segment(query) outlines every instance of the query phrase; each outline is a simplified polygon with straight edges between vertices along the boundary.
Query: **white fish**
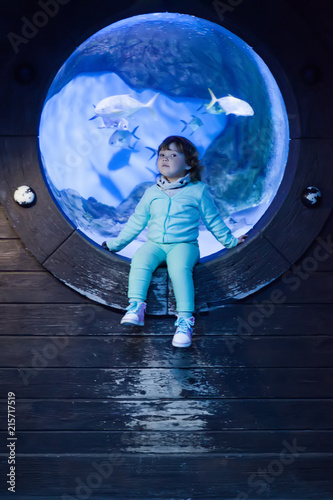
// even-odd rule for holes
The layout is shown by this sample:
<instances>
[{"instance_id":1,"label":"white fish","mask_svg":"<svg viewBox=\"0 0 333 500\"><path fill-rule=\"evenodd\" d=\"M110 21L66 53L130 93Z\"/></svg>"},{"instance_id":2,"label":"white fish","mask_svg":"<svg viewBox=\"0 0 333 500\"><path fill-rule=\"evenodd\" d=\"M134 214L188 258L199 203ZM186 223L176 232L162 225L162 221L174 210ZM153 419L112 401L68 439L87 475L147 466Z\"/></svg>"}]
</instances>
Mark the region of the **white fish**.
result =
<instances>
[{"instance_id":1,"label":"white fish","mask_svg":"<svg viewBox=\"0 0 333 500\"><path fill-rule=\"evenodd\" d=\"M183 121L185 120L180 120L183 124L184 122L184 127L182 131L180 132L184 132L187 127L189 127L192 129L192 133L189 135L191 135L203 125L203 123L201 120L201 119L194 115L191 115L192 119L188 122Z\"/></svg>"},{"instance_id":2,"label":"white fish","mask_svg":"<svg viewBox=\"0 0 333 500\"><path fill-rule=\"evenodd\" d=\"M128 120L125 119L127 118L114 119L114 120L104 116L105 117L101 116L102 122L103 120L103 125L97 128L100 128L98 129L107 128L116 128L120 130L128 130L128 126L129 126ZM95 117L90 118L90 120L91 120L98 117L98 115L93 116Z\"/></svg>"},{"instance_id":3,"label":"white fish","mask_svg":"<svg viewBox=\"0 0 333 500\"><path fill-rule=\"evenodd\" d=\"M130 142L132 136L139 140L141 138L138 138L135 134L139 126L138 126L131 132L127 130L116 130L111 136L109 140L109 144L116 147L120 147L126 149L134 149L134 147L130 146Z\"/></svg>"},{"instance_id":4,"label":"white fish","mask_svg":"<svg viewBox=\"0 0 333 500\"><path fill-rule=\"evenodd\" d=\"M253 108L245 101L234 97L229 94L228 96L217 99L213 92L209 89L211 97L211 102L207 105L206 109L208 113L214 114L218 114L225 113L226 115L231 114L238 116L253 116L254 112Z\"/></svg>"},{"instance_id":5,"label":"white fish","mask_svg":"<svg viewBox=\"0 0 333 500\"><path fill-rule=\"evenodd\" d=\"M157 93L149 102L145 104L131 97L129 94L125 95L117 95L106 98L100 101L95 108L96 116L100 116L104 119L105 118L112 120L114 120L118 117L128 117L132 115L142 109L147 108L151 111L154 117L153 105L159 93Z\"/></svg>"}]
</instances>

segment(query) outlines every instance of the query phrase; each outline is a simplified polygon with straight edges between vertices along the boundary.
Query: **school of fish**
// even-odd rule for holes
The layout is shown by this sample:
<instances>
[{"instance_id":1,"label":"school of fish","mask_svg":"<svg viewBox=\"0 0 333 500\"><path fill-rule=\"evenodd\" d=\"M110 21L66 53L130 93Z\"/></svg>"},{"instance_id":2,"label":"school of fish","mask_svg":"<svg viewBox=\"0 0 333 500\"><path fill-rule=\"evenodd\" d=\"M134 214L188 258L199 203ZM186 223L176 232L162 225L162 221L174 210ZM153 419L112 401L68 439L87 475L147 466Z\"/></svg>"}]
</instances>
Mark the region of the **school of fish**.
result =
<instances>
[{"instance_id":1,"label":"school of fish","mask_svg":"<svg viewBox=\"0 0 333 500\"><path fill-rule=\"evenodd\" d=\"M147 103L143 103L132 97L128 94L111 96L103 99L94 107L95 114L90 120L101 118L102 124L99 128L111 128L115 130L110 137L109 144L114 147L128 149L134 151L134 147L131 143L133 138L140 140L135 134L137 131L138 125L130 132L128 118L132 118L134 114L145 108L149 109L156 121L153 106L159 94L158 92ZM229 95L217 99L212 90L208 88L211 100L208 104L205 104L206 108L203 114L224 115L232 114L236 116L254 116L254 109L245 101ZM180 120L184 125L181 132L183 132L188 128L192 130L190 137L204 125L202 121L197 115L191 115L190 121ZM145 147L153 153L149 159L150 160L156 155L157 151L149 147Z\"/></svg>"}]
</instances>

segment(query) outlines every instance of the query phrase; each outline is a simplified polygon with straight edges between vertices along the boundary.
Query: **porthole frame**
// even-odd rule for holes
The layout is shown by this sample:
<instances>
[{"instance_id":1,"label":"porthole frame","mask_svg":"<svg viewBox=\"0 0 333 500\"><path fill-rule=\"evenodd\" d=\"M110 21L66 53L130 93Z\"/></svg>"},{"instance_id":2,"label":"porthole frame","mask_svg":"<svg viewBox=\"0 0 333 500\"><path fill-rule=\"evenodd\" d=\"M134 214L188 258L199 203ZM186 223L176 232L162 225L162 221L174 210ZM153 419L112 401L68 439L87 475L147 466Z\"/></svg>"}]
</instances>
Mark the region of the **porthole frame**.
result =
<instances>
[{"instance_id":1,"label":"porthole frame","mask_svg":"<svg viewBox=\"0 0 333 500\"><path fill-rule=\"evenodd\" d=\"M330 198L333 184L332 175L328 179L326 163L331 160L333 145L326 133L329 126L329 116L321 124L316 116L319 105L329 101L333 78L325 48L315 36L303 28L303 22L294 11L291 15L296 24L282 18L279 25L291 28L281 37L276 26L259 33L256 20L248 18L248 28L244 28L240 10L236 9L231 23L226 22L222 25L250 44L270 69L282 93L289 118L290 136L289 157L282 182L272 204L250 232L245 243L231 250L223 250L215 259L205 259L195 269L196 311L206 310L224 303L227 299L241 299L247 297L279 277L298 260L319 234L331 211ZM70 287L94 301L123 311L127 304L127 282L129 263L127 259L108 253L86 237L69 221L58 207L47 186L42 172L38 142L39 120L47 92L58 70L78 45L98 30L122 18L142 13L139 1L126 12L121 11L105 16L102 12L93 14L94 22L90 22L91 11L88 6L82 10L82 15L73 17L74 4L70 4L34 39L22 47L18 55L9 48L3 59L9 78L0 83L4 102L1 124L1 201L14 228L26 246L46 270ZM174 300L166 269L160 267L154 275L148 298L148 313L157 315L175 312ZM31 186L37 194L38 202L28 210L18 206L13 197L14 190L21 185ZM317 186L324 196L320 207L308 210L301 202L300 195L306 186ZM222 24L213 8L204 7L200 2L186 7L186 12ZM302 79L302 67L310 60L315 60L321 77L318 82L307 82ZM17 76L19 65L31 66L31 78L26 82L20 82ZM10 117L5 126L4 113ZM154 12L153 1L150 12ZM257 15L254 8L249 11ZM308 52L304 57L304 46Z\"/></svg>"}]
</instances>

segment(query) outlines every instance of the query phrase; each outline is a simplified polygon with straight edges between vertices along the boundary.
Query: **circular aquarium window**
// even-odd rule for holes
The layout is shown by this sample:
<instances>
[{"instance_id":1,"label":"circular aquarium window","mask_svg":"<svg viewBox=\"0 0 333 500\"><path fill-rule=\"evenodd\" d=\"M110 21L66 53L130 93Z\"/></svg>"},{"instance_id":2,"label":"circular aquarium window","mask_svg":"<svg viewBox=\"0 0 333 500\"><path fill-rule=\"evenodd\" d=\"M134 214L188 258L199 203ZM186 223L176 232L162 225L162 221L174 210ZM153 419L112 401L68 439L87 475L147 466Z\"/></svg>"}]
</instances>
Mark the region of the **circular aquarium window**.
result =
<instances>
[{"instance_id":1,"label":"circular aquarium window","mask_svg":"<svg viewBox=\"0 0 333 500\"><path fill-rule=\"evenodd\" d=\"M119 234L146 189L155 182L158 175L156 149L165 137L172 135L184 135L197 146L204 166L203 181L207 183L225 221L235 236L247 233L267 210L281 183L288 155L289 134L287 114L280 91L269 69L252 48L225 28L206 20L183 14L156 13L136 16L115 23L94 34L74 52L59 70L47 94L40 121L39 142L42 163L47 184L59 207L77 229L98 244ZM199 239L201 257L211 256L224 247L201 225ZM134 241L118 253L129 259L147 237L144 230Z\"/></svg>"}]
</instances>

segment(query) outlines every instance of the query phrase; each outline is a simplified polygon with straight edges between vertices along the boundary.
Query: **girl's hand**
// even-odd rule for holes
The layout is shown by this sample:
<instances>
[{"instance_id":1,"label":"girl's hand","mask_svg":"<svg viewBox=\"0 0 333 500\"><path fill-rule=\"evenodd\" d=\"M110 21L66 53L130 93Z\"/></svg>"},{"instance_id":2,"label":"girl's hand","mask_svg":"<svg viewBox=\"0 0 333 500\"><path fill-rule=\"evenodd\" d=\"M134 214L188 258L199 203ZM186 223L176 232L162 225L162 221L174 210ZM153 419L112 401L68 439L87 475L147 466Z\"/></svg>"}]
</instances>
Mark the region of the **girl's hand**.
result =
<instances>
[{"instance_id":1,"label":"girl's hand","mask_svg":"<svg viewBox=\"0 0 333 500\"><path fill-rule=\"evenodd\" d=\"M103 246L101 247L108 251L110 251L109 246L108 248L107 243L108 242L104 241L101 246Z\"/></svg>"},{"instance_id":2,"label":"girl's hand","mask_svg":"<svg viewBox=\"0 0 333 500\"><path fill-rule=\"evenodd\" d=\"M238 239L238 245L244 242L247 237L249 236L247 235L241 235Z\"/></svg>"}]
</instances>

